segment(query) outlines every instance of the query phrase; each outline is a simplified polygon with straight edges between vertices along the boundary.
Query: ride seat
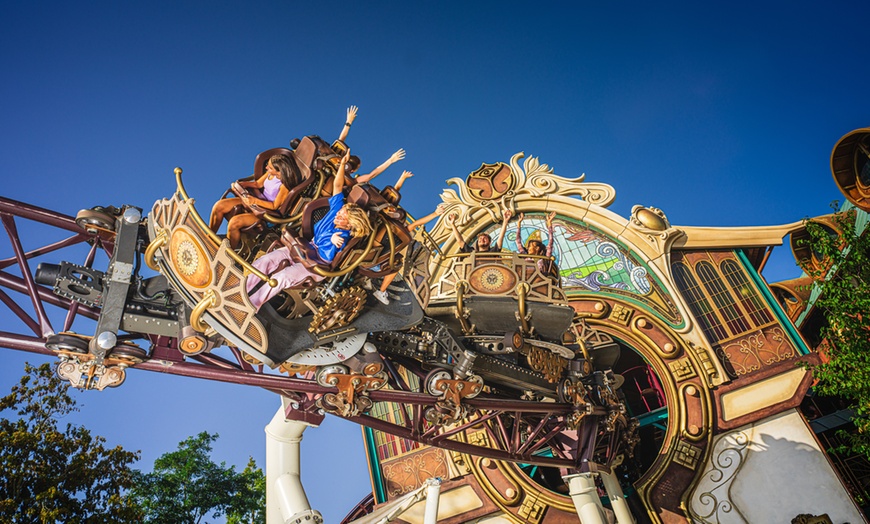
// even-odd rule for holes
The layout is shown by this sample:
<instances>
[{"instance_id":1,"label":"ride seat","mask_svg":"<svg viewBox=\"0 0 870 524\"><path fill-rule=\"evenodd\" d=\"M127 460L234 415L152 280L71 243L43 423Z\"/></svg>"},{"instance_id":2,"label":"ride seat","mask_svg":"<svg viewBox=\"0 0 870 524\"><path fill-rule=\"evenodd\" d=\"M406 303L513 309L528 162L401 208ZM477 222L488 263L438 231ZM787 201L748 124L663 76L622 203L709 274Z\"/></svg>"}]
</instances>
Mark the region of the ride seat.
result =
<instances>
[{"instance_id":1,"label":"ride seat","mask_svg":"<svg viewBox=\"0 0 870 524\"><path fill-rule=\"evenodd\" d=\"M394 268L384 267L390 260L390 245L387 227L393 233L394 243L393 253L397 253L409 245L412 239L403 222L404 211L393 207L398 214L389 210L390 205L373 186L366 184L352 187L346 201L355 204L366 210L374 230L372 247L366 254L365 247L371 239L351 237L332 262L323 261L310 242L314 235L314 225L327 214L329 206L328 198L320 198L309 203L303 213L301 228L298 233L287 227L282 233L281 242L290 250L291 258L302 264L310 270L316 267L332 272L338 271L349 261L358 261L360 256L364 258L356 265L362 270L366 270L366 275L379 275L394 271ZM381 265L382 269L378 271L370 270L377 265ZM399 260L394 254L394 264ZM386 214L391 213L392 217Z\"/></svg>"},{"instance_id":2,"label":"ride seat","mask_svg":"<svg viewBox=\"0 0 870 524\"><path fill-rule=\"evenodd\" d=\"M265 222L279 223L286 223L299 214L306 204L314 197L319 189L314 183L322 177L313 169L320 150L319 137L306 137L298 142L295 150L284 148L274 148L261 152L255 159L253 176L245 180L255 180L263 176L268 160L276 154L281 154L290 158L294 162L290 165L295 167L289 184L282 180L289 191L289 195L282 205L276 210L267 210L255 205L241 204L229 218L236 214L248 212L264 218L241 230L242 233L251 236L258 234L265 228ZM243 190L234 184L232 190L235 194L244 191L258 198L262 198L262 193L257 189Z\"/></svg>"}]
</instances>

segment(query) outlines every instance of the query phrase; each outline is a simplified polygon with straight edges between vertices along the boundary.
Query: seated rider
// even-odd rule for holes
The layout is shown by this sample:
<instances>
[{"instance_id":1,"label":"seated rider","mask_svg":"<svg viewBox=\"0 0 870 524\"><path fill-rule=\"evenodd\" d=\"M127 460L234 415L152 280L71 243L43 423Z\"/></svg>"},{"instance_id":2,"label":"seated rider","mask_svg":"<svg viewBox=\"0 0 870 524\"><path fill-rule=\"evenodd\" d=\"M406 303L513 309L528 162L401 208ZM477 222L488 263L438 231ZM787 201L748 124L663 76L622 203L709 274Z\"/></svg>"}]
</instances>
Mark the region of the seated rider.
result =
<instances>
[{"instance_id":1,"label":"seated rider","mask_svg":"<svg viewBox=\"0 0 870 524\"><path fill-rule=\"evenodd\" d=\"M512 214L510 210L505 210L503 214L503 220L502 225L497 242L493 245L489 234L483 232L478 235L473 244L465 242L455 223L456 215L452 214L447 217L447 223L451 228L455 239L461 247L459 251L463 253L480 252L500 252L506 232L508 222Z\"/></svg>"},{"instance_id":2,"label":"seated rider","mask_svg":"<svg viewBox=\"0 0 870 524\"><path fill-rule=\"evenodd\" d=\"M314 225L314 237L311 242L321 260L326 263L332 262L336 256L351 236L357 238L372 234L372 228L366 212L357 205L345 203L344 186L346 164L350 156L349 149L342 159L332 189L333 195L329 200L329 212ZM259 258L253 263L254 267L278 281L278 286L263 285L258 289L254 290L260 280L254 274L247 277L246 286L251 302L257 309L283 290L297 286L308 278L316 282L323 281L323 277L308 270L302 263L294 262L287 247L282 247Z\"/></svg>"},{"instance_id":3,"label":"seated rider","mask_svg":"<svg viewBox=\"0 0 870 524\"><path fill-rule=\"evenodd\" d=\"M261 189L262 199L246 194L231 198L222 199L214 204L210 219L209 226L212 231L217 232L226 214L230 213L235 207L242 204L255 205L267 210L274 210L279 209L290 195L290 190L295 184L291 165L292 159L285 155L278 154L271 157L266 165L266 172L258 180L237 182L244 189ZM241 243L241 230L257 222L260 218L252 213L242 213L230 218L227 229L227 234L231 248L237 249Z\"/></svg>"},{"instance_id":4,"label":"seated rider","mask_svg":"<svg viewBox=\"0 0 870 524\"><path fill-rule=\"evenodd\" d=\"M553 220L556 214L555 212L550 212L546 218L546 223L548 235L550 240L546 247L542 241L538 239L529 239L525 248L523 245L521 228L524 214L520 213L517 220L517 229L516 242L517 252L522 254L539 255L551 257L554 243L554 237ZM549 275L551 270L555 269L552 260L538 258L536 262L539 271L545 275ZM529 258L525 260L529 262L536 259Z\"/></svg>"},{"instance_id":5,"label":"seated rider","mask_svg":"<svg viewBox=\"0 0 870 524\"><path fill-rule=\"evenodd\" d=\"M217 233L225 216L240 204L255 205L266 210L273 211L280 209L286 202L290 195L290 191L301 181L295 179L291 164L294 160L285 155L273 155L266 164L266 171L262 177L252 181L241 181L237 184L244 189L260 189L261 198L246 194L220 200L214 204L209 223L210 229ZM257 215L249 212L237 214L230 219L227 226L227 235L231 248L235 250L241 246L241 231L250 226L257 223L260 219ZM346 138L350 128L357 115L357 106L352 106L347 109L346 121L339 137L340 142Z\"/></svg>"}]
</instances>

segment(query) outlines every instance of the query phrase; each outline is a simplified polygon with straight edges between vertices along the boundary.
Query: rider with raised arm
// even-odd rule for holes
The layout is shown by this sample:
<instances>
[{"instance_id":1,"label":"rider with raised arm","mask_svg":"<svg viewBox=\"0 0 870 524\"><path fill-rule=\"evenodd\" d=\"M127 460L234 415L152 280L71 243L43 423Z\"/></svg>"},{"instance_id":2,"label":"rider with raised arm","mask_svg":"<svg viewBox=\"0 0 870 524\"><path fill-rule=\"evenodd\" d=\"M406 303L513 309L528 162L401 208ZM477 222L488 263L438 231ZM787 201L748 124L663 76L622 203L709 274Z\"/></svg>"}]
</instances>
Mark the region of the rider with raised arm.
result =
<instances>
[{"instance_id":1,"label":"rider with raised arm","mask_svg":"<svg viewBox=\"0 0 870 524\"><path fill-rule=\"evenodd\" d=\"M389 286L397 276L398 272L387 274L383 279L379 289L373 292L373 296L379 301L385 305L389 305L389 297L387 291ZM444 210L444 203L437 206L435 211L407 225L408 232L412 235L417 228L426 224L435 218L443 214ZM413 176L411 172L405 171L397 184L397 189L405 179Z\"/></svg>"},{"instance_id":2,"label":"rider with raised arm","mask_svg":"<svg viewBox=\"0 0 870 524\"><path fill-rule=\"evenodd\" d=\"M455 239L461 247L459 251L463 253L480 252L500 252L503 244L507 229L507 225L513 213L510 210L503 211L503 220L499 235L497 242L493 245L490 235L486 233L479 233L473 244L464 240L455 223L456 215L451 213L447 218L447 223L451 228Z\"/></svg>"},{"instance_id":3,"label":"rider with raised arm","mask_svg":"<svg viewBox=\"0 0 870 524\"><path fill-rule=\"evenodd\" d=\"M557 212L550 212L546 218L546 223L549 241L546 247L542 241L538 239L529 239L524 248L521 236L521 228L524 217L524 213L520 213L517 220L517 227L516 242L517 252L521 254L542 255L551 258L554 244L554 235L553 220ZM552 260L541 259L537 259L536 265L542 274L548 275L552 267ZM533 261L530 257L527 261Z\"/></svg>"},{"instance_id":4,"label":"rider with raised arm","mask_svg":"<svg viewBox=\"0 0 870 524\"><path fill-rule=\"evenodd\" d=\"M314 235L311 242L321 260L326 263L331 263L350 237L365 237L373 232L366 212L357 205L345 203L344 189L346 164L350 156L349 149L342 159L332 187L333 195L329 200L329 212L314 225ZM251 274L247 279L246 286L252 304L257 308L285 289L297 286L309 277L316 282L323 280L323 277L310 271L301 263L292 261L288 247L282 247L259 258L253 263L254 267L278 281L278 285L274 287L264 285L255 290L260 279Z\"/></svg>"}]
</instances>

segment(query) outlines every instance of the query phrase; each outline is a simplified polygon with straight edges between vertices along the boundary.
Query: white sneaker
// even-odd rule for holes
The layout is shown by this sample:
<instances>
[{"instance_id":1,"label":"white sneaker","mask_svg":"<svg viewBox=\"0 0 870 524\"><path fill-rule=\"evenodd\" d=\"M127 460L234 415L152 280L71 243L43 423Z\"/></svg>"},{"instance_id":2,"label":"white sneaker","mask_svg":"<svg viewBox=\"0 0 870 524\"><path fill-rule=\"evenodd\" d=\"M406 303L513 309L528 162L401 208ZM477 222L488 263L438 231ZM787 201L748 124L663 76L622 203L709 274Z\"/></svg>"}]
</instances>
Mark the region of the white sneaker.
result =
<instances>
[{"instance_id":1,"label":"white sneaker","mask_svg":"<svg viewBox=\"0 0 870 524\"><path fill-rule=\"evenodd\" d=\"M386 292L385 291L377 290L372 293L375 298L380 302L385 305L388 305L390 302L389 298Z\"/></svg>"}]
</instances>

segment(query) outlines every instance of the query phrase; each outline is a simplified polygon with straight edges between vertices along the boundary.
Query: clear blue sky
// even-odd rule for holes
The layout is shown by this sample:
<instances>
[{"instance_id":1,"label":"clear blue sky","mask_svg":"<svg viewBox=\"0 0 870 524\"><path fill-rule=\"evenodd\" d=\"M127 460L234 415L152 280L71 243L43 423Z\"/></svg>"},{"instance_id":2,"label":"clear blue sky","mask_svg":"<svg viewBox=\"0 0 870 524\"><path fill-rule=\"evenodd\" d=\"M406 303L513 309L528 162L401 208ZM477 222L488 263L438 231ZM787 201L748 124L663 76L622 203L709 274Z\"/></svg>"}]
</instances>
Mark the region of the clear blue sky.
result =
<instances>
[{"instance_id":1,"label":"clear blue sky","mask_svg":"<svg viewBox=\"0 0 870 524\"><path fill-rule=\"evenodd\" d=\"M507 161L515 151L537 156L561 175L608 183L617 189L614 211L626 217L634 203L663 208L673 225L777 225L829 212L828 204L839 197L829 170L830 149L845 132L870 125L867 29L870 7L866 1L773 3L489 2L239 2L236 6L210 2L16 2L0 1L0 195L71 214L94 205L133 204L146 208L174 191L173 167L184 167L187 189L205 211L232 180L250 174L255 154L309 133L335 139L349 104L361 107L348 141L367 169L378 164L400 146L408 158L382 176L391 182L404 168L417 173L406 185L403 203L416 216L432 210L446 178L465 176L485 162ZM79 395L84 408L76 420L129 449L142 449L142 469L186 437L202 430L220 433L215 456L241 468L249 455L264 464L264 427L279 403L275 395L255 389L133 371L120 389ZM312 505L334 523L369 490L359 428L332 418L304 437L303 477ZM21 362L39 357L3 350L0 354L0 390L5 392L21 373ZM766 276L773 281L797 275L787 249L780 249Z\"/></svg>"}]
</instances>

